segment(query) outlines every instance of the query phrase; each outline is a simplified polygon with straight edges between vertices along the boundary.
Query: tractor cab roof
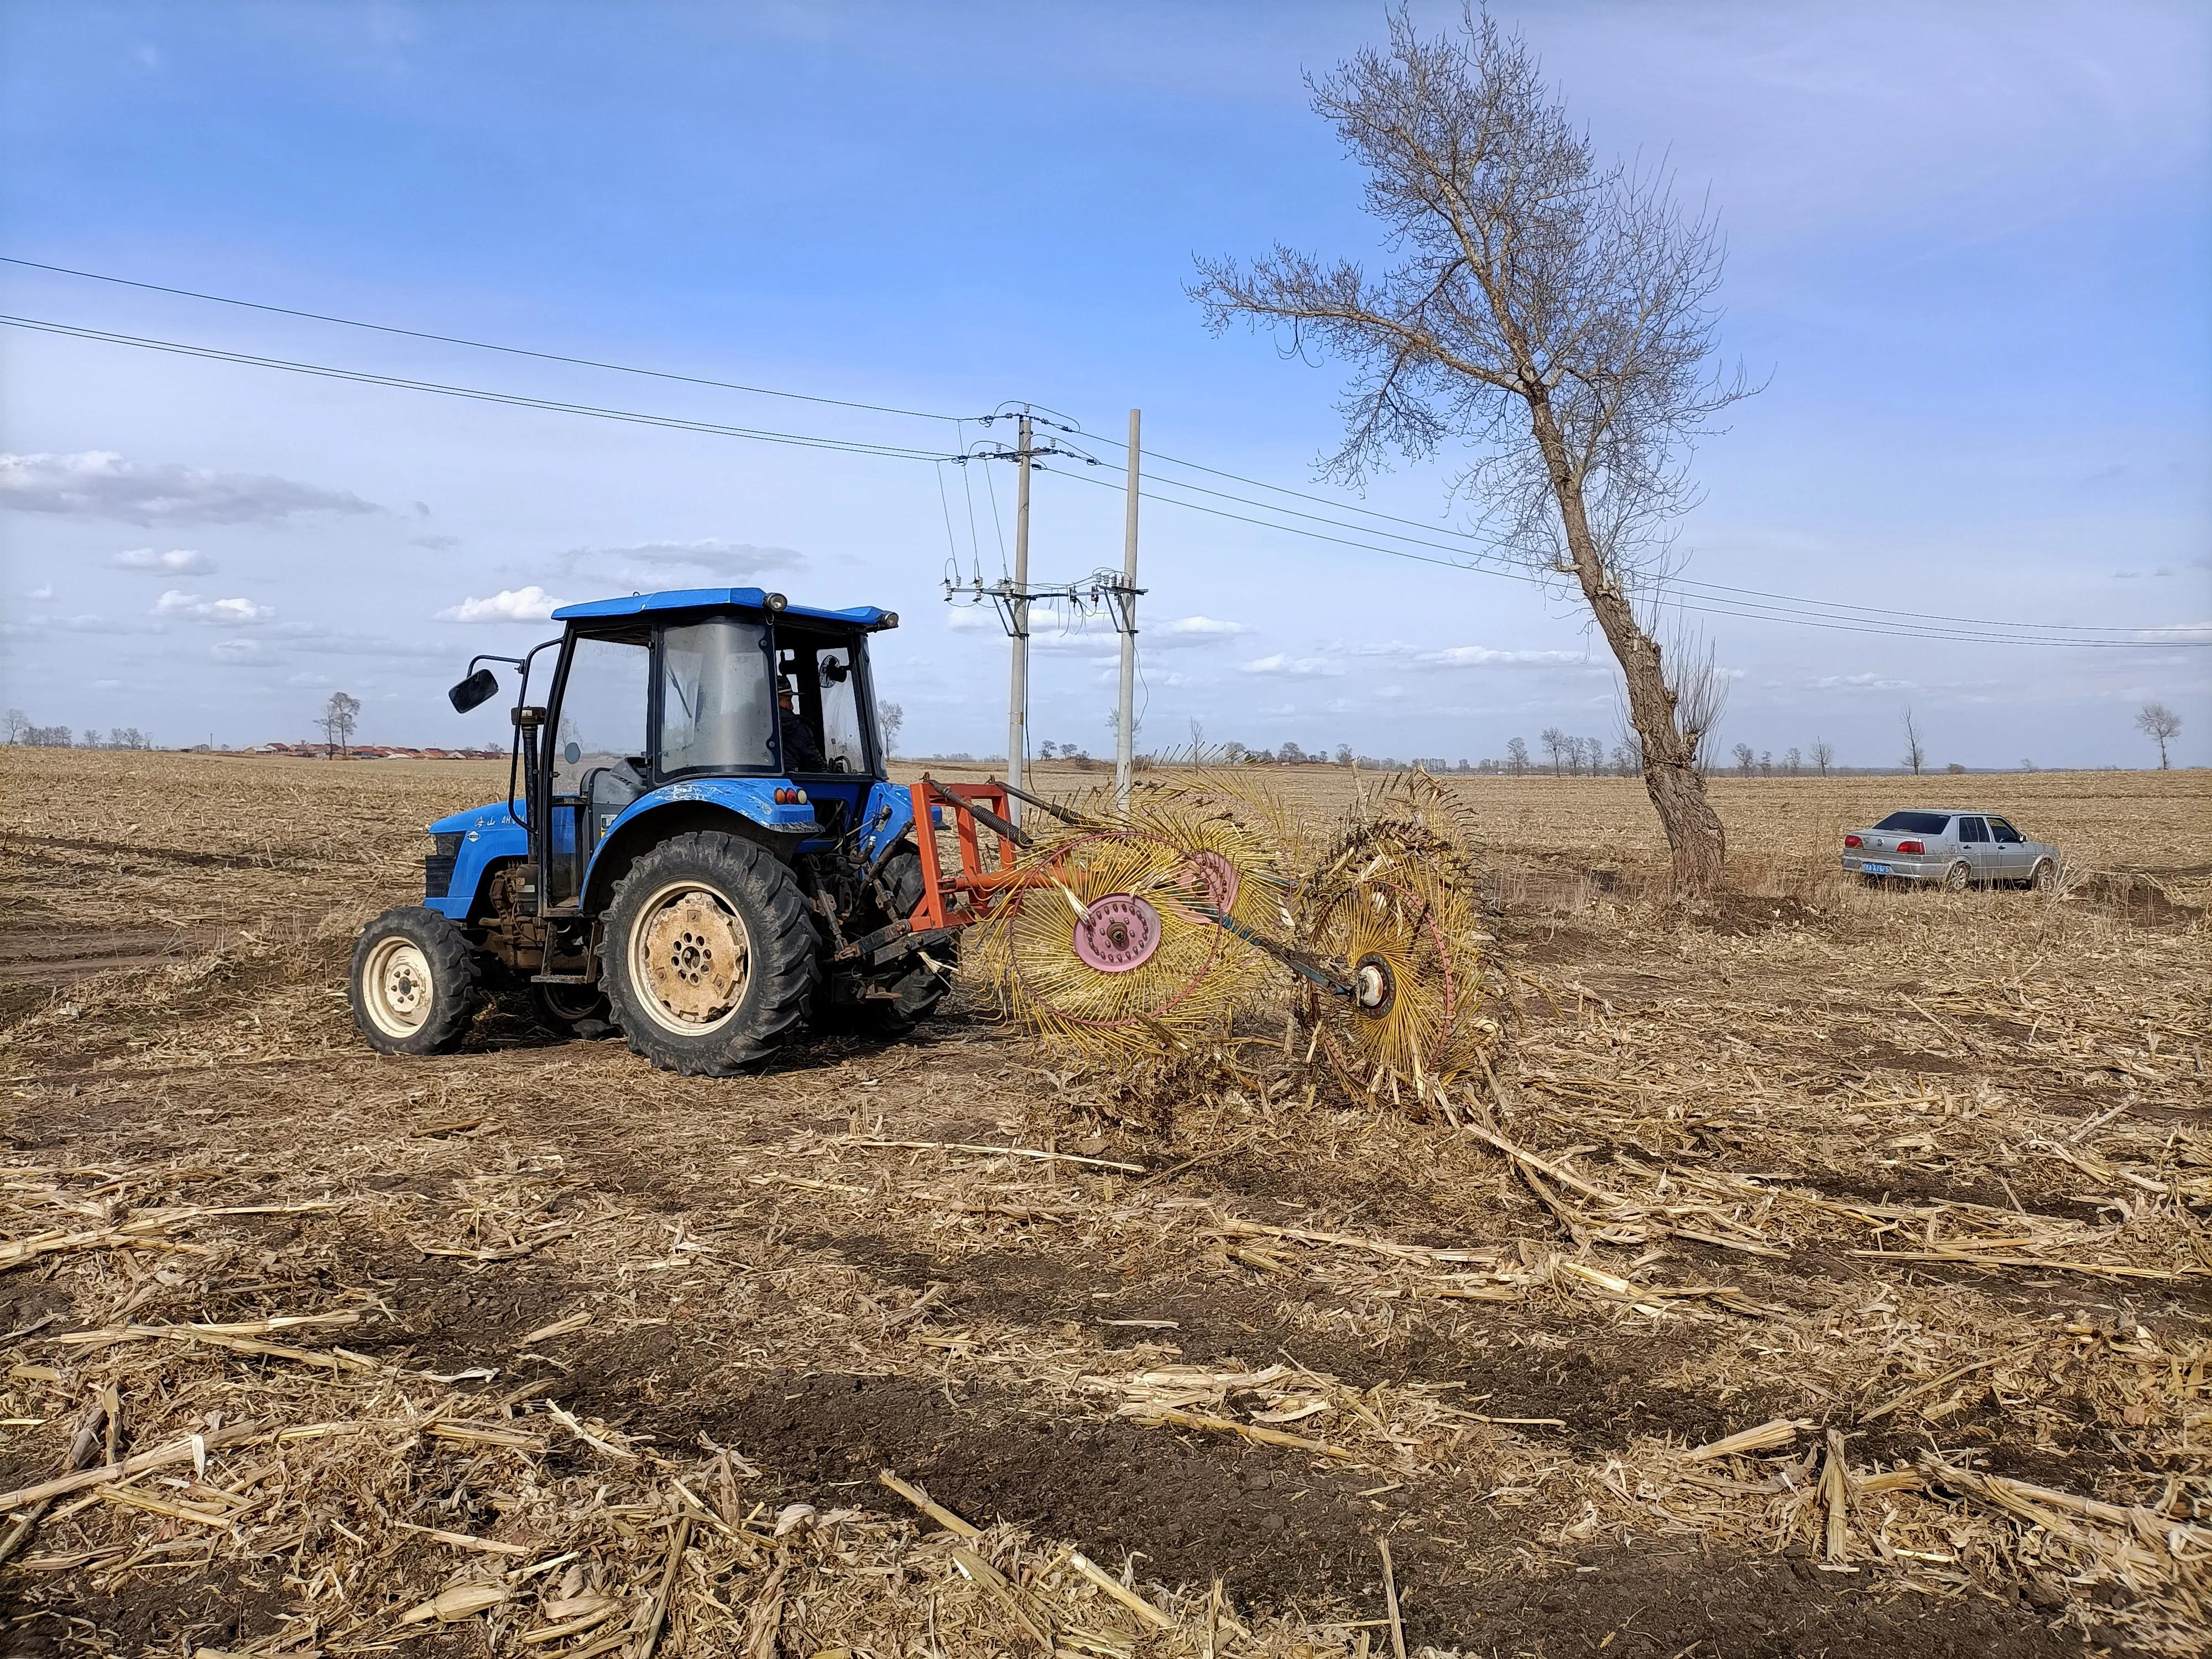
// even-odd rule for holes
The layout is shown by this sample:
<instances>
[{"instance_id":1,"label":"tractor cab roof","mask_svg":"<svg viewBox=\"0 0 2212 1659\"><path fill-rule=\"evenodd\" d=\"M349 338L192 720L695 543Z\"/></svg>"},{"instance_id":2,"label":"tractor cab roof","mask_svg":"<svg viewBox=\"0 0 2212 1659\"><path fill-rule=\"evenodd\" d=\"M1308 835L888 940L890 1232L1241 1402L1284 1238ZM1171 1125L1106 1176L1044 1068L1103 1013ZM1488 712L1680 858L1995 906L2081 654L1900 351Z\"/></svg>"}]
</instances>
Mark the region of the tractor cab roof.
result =
<instances>
[{"instance_id":1,"label":"tractor cab roof","mask_svg":"<svg viewBox=\"0 0 2212 1659\"><path fill-rule=\"evenodd\" d=\"M658 611L738 609L819 621L873 630L896 627L897 614L873 606L829 609L788 603L782 595L756 587L720 587L664 591L582 603L561 607L551 613L556 621L631 616Z\"/></svg>"}]
</instances>

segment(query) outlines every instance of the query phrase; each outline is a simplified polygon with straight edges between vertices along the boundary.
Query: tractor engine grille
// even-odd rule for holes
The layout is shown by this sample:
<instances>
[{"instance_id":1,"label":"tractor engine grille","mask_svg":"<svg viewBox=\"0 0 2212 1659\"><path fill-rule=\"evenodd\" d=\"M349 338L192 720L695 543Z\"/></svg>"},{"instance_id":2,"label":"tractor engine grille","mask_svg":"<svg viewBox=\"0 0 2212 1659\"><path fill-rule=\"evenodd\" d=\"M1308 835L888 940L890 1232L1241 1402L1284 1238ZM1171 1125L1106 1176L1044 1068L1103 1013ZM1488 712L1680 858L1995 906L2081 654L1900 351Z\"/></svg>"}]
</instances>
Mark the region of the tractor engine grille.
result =
<instances>
[{"instance_id":1,"label":"tractor engine grille","mask_svg":"<svg viewBox=\"0 0 2212 1659\"><path fill-rule=\"evenodd\" d=\"M459 834L440 834L432 837L436 850L424 856L425 899L442 899L449 895L463 836Z\"/></svg>"}]
</instances>

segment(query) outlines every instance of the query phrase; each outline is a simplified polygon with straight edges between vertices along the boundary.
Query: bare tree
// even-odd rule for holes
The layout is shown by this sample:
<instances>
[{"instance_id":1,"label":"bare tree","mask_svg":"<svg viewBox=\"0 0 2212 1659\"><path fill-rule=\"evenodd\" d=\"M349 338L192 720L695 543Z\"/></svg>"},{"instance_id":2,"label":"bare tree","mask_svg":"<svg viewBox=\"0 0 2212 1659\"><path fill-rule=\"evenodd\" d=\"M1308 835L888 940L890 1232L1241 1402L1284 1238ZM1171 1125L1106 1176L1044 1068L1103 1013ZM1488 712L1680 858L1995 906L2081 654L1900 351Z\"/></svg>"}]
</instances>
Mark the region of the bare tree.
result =
<instances>
[{"instance_id":1,"label":"bare tree","mask_svg":"<svg viewBox=\"0 0 2212 1659\"><path fill-rule=\"evenodd\" d=\"M1718 664L1713 643L1680 633L1670 642L1668 649L1672 660L1668 672L1668 688L1674 700L1675 715L1683 741L1687 744L1692 766L1701 777L1708 769L1711 738L1728 702L1729 680ZM1638 735L1639 764L1642 741Z\"/></svg>"},{"instance_id":2,"label":"bare tree","mask_svg":"<svg viewBox=\"0 0 2212 1659\"><path fill-rule=\"evenodd\" d=\"M1739 776L1748 778L1752 775L1755 766L1755 754L1748 744L1740 742L1733 746L1732 754Z\"/></svg>"},{"instance_id":3,"label":"bare tree","mask_svg":"<svg viewBox=\"0 0 2212 1659\"><path fill-rule=\"evenodd\" d=\"M355 730L361 708L358 699L343 691L332 692L319 719L328 752L349 750L350 738Z\"/></svg>"},{"instance_id":4,"label":"bare tree","mask_svg":"<svg viewBox=\"0 0 2212 1659\"><path fill-rule=\"evenodd\" d=\"M2137 729L2158 742L2160 769L2169 769L2167 742L2179 732L2183 724L2181 717L2160 702L2154 702L2144 704L2134 722Z\"/></svg>"},{"instance_id":5,"label":"bare tree","mask_svg":"<svg viewBox=\"0 0 2212 1659\"><path fill-rule=\"evenodd\" d=\"M1555 775L1560 773L1570 740L1565 732L1556 726L1546 727L1540 734L1540 740L1553 767Z\"/></svg>"},{"instance_id":6,"label":"bare tree","mask_svg":"<svg viewBox=\"0 0 2212 1659\"><path fill-rule=\"evenodd\" d=\"M1522 738L1516 737L1509 740L1506 750L1506 768L1512 775L1522 775L1528 769L1530 759L1526 743Z\"/></svg>"},{"instance_id":7,"label":"bare tree","mask_svg":"<svg viewBox=\"0 0 2212 1659\"><path fill-rule=\"evenodd\" d=\"M1902 715L1907 748L1901 762L1917 776L1922 773L1925 759L1925 753L1911 711L1908 708Z\"/></svg>"},{"instance_id":8,"label":"bare tree","mask_svg":"<svg viewBox=\"0 0 2212 1659\"><path fill-rule=\"evenodd\" d=\"M889 757L896 752L896 746L905 717L902 706L896 702L886 702L878 706L878 719L885 755Z\"/></svg>"},{"instance_id":9,"label":"bare tree","mask_svg":"<svg viewBox=\"0 0 2212 1659\"><path fill-rule=\"evenodd\" d=\"M1833 747L1824 739L1816 738L1811 750L1812 759L1820 776L1826 778L1829 774L1833 759Z\"/></svg>"},{"instance_id":10,"label":"bare tree","mask_svg":"<svg viewBox=\"0 0 2212 1659\"><path fill-rule=\"evenodd\" d=\"M1723 248L1711 218L1682 211L1664 174L1600 162L1521 40L1469 11L1458 34L1424 40L1403 9L1390 16L1389 50L1367 49L1310 85L1315 105L1368 173L1367 206L1385 227L1395 262L1379 275L1279 246L1247 269L1231 259L1200 260L1194 293L1217 332L1237 319L1276 329L1288 356L1315 346L1353 365L1345 441L1327 466L1333 477L1356 483L1394 451L1418 459L1460 441L1480 452L1457 484L1480 500L1501 543L1543 574L1576 585L1622 668L1649 793L1668 837L1678 888L1703 892L1720 883L1725 846L1655 638L1637 611L1663 573L1669 521L1695 499L1686 470L1689 445L1747 386L1711 371Z\"/></svg>"},{"instance_id":11,"label":"bare tree","mask_svg":"<svg viewBox=\"0 0 2212 1659\"><path fill-rule=\"evenodd\" d=\"M0 724L4 724L4 742L11 745L19 745L26 743L32 725L21 709L9 708L0 718Z\"/></svg>"},{"instance_id":12,"label":"bare tree","mask_svg":"<svg viewBox=\"0 0 2212 1659\"><path fill-rule=\"evenodd\" d=\"M1803 758L1800 750L1793 746L1786 750L1784 759L1784 769L1789 775L1795 776L1801 775L1803 763Z\"/></svg>"}]
</instances>

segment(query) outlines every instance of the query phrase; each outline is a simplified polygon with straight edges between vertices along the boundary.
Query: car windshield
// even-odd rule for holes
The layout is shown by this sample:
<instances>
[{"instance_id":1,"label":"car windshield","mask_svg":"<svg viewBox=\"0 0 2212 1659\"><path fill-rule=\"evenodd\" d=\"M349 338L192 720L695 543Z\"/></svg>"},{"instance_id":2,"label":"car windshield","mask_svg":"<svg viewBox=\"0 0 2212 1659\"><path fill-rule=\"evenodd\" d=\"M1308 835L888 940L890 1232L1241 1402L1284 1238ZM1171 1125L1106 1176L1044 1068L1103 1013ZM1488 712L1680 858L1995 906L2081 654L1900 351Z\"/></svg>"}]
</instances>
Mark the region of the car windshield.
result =
<instances>
[{"instance_id":1,"label":"car windshield","mask_svg":"<svg viewBox=\"0 0 2212 1659\"><path fill-rule=\"evenodd\" d=\"M1948 814L1906 811L1892 813L1875 826L1877 830L1925 836L1939 835L1951 820Z\"/></svg>"}]
</instances>

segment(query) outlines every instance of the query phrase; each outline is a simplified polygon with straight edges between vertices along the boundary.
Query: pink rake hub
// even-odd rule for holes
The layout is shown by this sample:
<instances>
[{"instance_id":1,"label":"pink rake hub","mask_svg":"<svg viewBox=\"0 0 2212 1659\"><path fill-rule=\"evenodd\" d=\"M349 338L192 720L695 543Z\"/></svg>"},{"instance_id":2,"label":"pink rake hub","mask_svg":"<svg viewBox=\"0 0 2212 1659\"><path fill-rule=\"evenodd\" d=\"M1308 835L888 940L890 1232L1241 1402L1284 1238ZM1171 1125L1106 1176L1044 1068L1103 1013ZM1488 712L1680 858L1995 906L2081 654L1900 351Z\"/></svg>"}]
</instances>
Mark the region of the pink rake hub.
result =
<instances>
[{"instance_id":1,"label":"pink rake hub","mask_svg":"<svg viewBox=\"0 0 2212 1659\"><path fill-rule=\"evenodd\" d=\"M1226 915L1233 908L1239 889L1239 874L1232 863L1220 853L1209 849L1203 849L1192 854L1182 872L1192 886L1200 890L1205 904L1218 915Z\"/></svg>"},{"instance_id":2,"label":"pink rake hub","mask_svg":"<svg viewBox=\"0 0 2212 1659\"><path fill-rule=\"evenodd\" d=\"M1111 894L1091 902L1073 930L1073 943L1077 957L1088 967L1104 973L1121 973L1139 968L1150 959L1160 944L1161 930L1158 913L1143 899L1127 894Z\"/></svg>"}]
</instances>

